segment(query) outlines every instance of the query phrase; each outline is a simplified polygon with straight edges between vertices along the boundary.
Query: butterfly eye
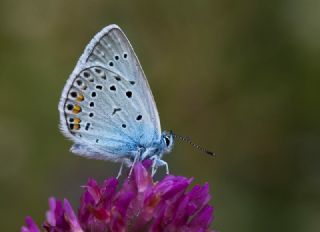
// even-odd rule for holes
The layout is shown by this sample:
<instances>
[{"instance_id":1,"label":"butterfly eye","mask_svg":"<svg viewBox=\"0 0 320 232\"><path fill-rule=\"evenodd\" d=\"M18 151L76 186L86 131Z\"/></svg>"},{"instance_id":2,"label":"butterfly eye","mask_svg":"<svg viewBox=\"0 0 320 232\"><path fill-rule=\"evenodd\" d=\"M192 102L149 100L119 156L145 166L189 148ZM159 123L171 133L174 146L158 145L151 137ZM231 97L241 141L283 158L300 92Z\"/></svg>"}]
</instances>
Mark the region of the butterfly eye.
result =
<instances>
[{"instance_id":1,"label":"butterfly eye","mask_svg":"<svg viewBox=\"0 0 320 232\"><path fill-rule=\"evenodd\" d=\"M167 137L165 137L166 146L169 146L170 144L170 139Z\"/></svg>"}]
</instances>

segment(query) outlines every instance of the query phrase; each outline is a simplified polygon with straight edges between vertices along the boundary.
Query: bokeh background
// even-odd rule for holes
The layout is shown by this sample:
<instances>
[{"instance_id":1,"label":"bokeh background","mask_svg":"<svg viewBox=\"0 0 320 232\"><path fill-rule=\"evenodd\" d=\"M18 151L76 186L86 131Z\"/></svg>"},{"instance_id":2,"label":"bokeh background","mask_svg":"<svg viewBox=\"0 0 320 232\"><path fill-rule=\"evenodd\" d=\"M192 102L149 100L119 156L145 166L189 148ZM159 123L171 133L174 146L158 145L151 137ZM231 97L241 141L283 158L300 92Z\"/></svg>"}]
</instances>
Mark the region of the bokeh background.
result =
<instances>
[{"instance_id":1,"label":"bokeh background","mask_svg":"<svg viewBox=\"0 0 320 232\"><path fill-rule=\"evenodd\" d=\"M174 1L170 0L154 1L142 1L96 0L88 1L0 0L0 6L0 149L0 207L1 231L18 231L26 215L31 215L38 223L43 222L49 196L70 199L75 209L82 191L80 187L90 176L101 180L117 173L119 166L112 163L85 159L71 154L68 150L71 144L59 132L57 107L62 89L77 60L92 36L105 26L112 23L120 25L132 43L147 76L156 100L163 127L191 137L196 142L218 153L217 158L211 158L181 142L177 142L173 152L165 157L174 175L194 176L196 183L209 182L215 211L214 228L221 231L292 231L320 231L320 103L319 87L320 83L320 1L250 0L240 1L224 0Z\"/></svg>"}]
</instances>

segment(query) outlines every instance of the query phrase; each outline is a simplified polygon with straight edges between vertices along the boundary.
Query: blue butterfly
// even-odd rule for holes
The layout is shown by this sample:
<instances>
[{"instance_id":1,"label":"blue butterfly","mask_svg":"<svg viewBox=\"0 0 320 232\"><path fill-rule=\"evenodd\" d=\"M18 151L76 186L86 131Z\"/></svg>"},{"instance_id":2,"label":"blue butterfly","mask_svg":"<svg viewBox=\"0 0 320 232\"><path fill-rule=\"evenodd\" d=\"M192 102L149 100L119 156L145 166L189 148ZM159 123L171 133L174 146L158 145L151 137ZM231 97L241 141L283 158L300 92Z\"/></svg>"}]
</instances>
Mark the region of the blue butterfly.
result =
<instances>
[{"instance_id":1,"label":"blue butterfly","mask_svg":"<svg viewBox=\"0 0 320 232\"><path fill-rule=\"evenodd\" d=\"M137 161L152 159L154 168L165 165L168 173L168 164L162 160L163 155L170 152L174 143L174 136L172 132L161 131L159 116L153 96L146 78L136 55L123 31L116 25L109 25L97 34L94 37L85 49L63 90L59 105L60 119L60 127L65 136L71 139L74 143L71 149L73 153L90 158L115 161L131 166Z\"/></svg>"}]
</instances>

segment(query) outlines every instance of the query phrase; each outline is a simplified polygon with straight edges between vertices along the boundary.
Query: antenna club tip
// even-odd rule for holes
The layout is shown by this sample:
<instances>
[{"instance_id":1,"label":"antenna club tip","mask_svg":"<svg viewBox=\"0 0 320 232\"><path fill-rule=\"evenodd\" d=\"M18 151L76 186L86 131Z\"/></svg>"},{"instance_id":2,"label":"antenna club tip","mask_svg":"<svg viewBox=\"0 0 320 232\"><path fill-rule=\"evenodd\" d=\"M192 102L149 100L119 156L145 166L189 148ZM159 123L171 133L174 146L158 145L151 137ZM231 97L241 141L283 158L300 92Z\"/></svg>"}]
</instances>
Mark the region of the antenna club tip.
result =
<instances>
[{"instance_id":1,"label":"antenna club tip","mask_svg":"<svg viewBox=\"0 0 320 232\"><path fill-rule=\"evenodd\" d=\"M206 151L207 154L213 156L217 155L216 154L210 151Z\"/></svg>"}]
</instances>

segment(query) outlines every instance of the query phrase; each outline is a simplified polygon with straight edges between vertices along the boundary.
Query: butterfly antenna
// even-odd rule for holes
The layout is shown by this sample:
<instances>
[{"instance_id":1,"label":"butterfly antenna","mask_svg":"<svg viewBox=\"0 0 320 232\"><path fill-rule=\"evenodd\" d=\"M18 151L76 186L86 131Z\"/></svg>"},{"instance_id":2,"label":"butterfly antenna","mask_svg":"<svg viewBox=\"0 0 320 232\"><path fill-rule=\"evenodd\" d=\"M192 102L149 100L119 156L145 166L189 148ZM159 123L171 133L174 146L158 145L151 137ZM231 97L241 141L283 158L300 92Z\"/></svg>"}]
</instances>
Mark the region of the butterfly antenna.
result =
<instances>
[{"instance_id":1,"label":"butterfly antenna","mask_svg":"<svg viewBox=\"0 0 320 232\"><path fill-rule=\"evenodd\" d=\"M190 138L186 136L182 136L174 133L171 131L172 134L174 138L177 138L181 140L182 141L186 142L199 150L209 155L214 156L215 156L215 153L214 153L199 145L194 143L195 142L192 142Z\"/></svg>"}]
</instances>

